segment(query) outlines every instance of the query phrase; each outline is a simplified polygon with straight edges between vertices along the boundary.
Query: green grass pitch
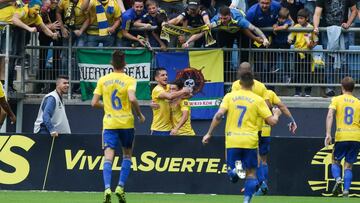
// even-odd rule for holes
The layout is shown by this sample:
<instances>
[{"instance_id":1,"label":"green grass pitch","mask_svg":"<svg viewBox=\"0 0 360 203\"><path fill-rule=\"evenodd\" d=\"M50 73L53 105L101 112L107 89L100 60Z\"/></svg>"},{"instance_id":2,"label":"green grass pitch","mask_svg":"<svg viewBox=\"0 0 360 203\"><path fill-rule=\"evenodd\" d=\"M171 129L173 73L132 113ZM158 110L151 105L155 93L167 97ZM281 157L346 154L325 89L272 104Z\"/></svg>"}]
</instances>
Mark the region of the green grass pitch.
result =
<instances>
[{"instance_id":1,"label":"green grass pitch","mask_svg":"<svg viewBox=\"0 0 360 203\"><path fill-rule=\"evenodd\" d=\"M0 203L6 203L10 202L19 203L102 203L102 193L92 193L70 192L34 192L23 191L19 192L9 191L0 191ZM239 195L195 195L161 194L151 194L129 193L127 196L127 202L130 203L242 203L243 197ZM261 197L254 197L252 203L355 203L359 203L360 198L350 198L314 197L298 197L276 196L265 196ZM118 202L114 194L111 201L114 203Z\"/></svg>"}]
</instances>

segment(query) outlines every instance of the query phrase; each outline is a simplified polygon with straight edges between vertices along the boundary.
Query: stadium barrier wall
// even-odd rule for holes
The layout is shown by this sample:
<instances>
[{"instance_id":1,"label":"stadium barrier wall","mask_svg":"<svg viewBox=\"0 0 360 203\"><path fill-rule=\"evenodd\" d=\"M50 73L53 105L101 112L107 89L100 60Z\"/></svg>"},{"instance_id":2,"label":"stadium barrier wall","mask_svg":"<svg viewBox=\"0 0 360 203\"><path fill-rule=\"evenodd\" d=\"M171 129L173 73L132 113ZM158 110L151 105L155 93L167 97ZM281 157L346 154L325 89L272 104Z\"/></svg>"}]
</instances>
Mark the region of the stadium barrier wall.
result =
<instances>
[{"instance_id":1,"label":"stadium barrier wall","mask_svg":"<svg viewBox=\"0 0 360 203\"><path fill-rule=\"evenodd\" d=\"M135 140L135 147L133 161L133 169L126 186L126 191L133 192L197 193L238 194L243 186L243 181L237 184L231 184L227 176L224 155L224 137L214 137L206 147L201 144L201 137L169 137L137 136ZM330 173L331 154L332 148L323 149L323 138L287 138L273 137L271 144L269 186L271 195L328 196L334 183ZM45 189L60 191L103 191L101 135L84 135L72 134L70 135L62 135L55 139L54 146ZM0 190L41 190L43 182L52 139L48 136L27 134L17 135L1 134L0 139ZM350 194L360 196L360 161L354 165L354 173L353 182ZM121 162L118 152L113 165L113 187L117 184Z\"/></svg>"}]
</instances>

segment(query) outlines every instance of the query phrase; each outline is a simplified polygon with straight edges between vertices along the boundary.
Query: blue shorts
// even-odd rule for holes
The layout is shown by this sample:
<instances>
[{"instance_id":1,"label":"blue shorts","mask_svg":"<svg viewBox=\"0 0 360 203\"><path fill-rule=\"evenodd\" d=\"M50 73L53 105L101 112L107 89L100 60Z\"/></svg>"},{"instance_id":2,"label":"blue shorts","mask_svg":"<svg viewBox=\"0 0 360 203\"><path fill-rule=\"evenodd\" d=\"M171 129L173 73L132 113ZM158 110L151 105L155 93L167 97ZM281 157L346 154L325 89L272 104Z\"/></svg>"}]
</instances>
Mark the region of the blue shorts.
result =
<instances>
[{"instance_id":1,"label":"blue shorts","mask_svg":"<svg viewBox=\"0 0 360 203\"><path fill-rule=\"evenodd\" d=\"M352 164L356 162L359 151L360 146L360 142L354 141L346 141L342 142L336 142L334 148L333 156L334 160L339 161L341 161L345 156L345 161L348 163Z\"/></svg>"},{"instance_id":2,"label":"blue shorts","mask_svg":"<svg viewBox=\"0 0 360 203\"><path fill-rule=\"evenodd\" d=\"M122 147L129 149L133 147L134 135L134 130L133 128L131 129L105 129L103 132L104 146L105 148L110 147L108 148L116 149L120 140Z\"/></svg>"},{"instance_id":3,"label":"blue shorts","mask_svg":"<svg viewBox=\"0 0 360 203\"><path fill-rule=\"evenodd\" d=\"M259 137L259 154L263 156L263 155L267 155L269 153L270 149L270 142L271 138L269 137Z\"/></svg>"},{"instance_id":4,"label":"blue shorts","mask_svg":"<svg viewBox=\"0 0 360 203\"><path fill-rule=\"evenodd\" d=\"M151 134L151 135L160 136L170 136L170 132L172 131L157 131L153 130Z\"/></svg>"},{"instance_id":5,"label":"blue shorts","mask_svg":"<svg viewBox=\"0 0 360 203\"><path fill-rule=\"evenodd\" d=\"M235 161L240 160L244 169L253 169L257 168L258 164L257 149L253 149L235 148L228 148L226 151L226 152L227 167L231 167L229 168L233 169L235 168Z\"/></svg>"}]
</instances>

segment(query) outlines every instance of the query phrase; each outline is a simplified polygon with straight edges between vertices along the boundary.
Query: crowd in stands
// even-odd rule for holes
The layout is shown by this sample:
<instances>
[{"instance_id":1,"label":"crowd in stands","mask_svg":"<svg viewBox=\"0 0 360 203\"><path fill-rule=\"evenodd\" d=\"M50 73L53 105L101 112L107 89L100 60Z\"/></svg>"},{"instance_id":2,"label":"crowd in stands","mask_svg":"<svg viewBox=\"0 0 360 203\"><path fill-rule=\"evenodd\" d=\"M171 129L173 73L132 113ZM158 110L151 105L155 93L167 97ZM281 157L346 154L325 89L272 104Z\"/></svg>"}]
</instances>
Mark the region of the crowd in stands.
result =
<instances>
[{"instance_id":1,"label":"crowd in stands","mask_svg":"<svg viewBox=\"0 0 360 203\"><path fill-rule=\"evenodd\" d=\"M319 27L335 25L345 29L350 28L358 14L357 6L359 0L22 0L0 0L0 22L5 22L16 26L12 31L11 54L18 55L23 49L19 40L23 38L24 30L28 32L39 32L38 42L43 46L66 46L71 42L74 46L105 47L160 47L163 51L170 47L186 48L191 47L248 47L289 49L292 44L297 49L310 50L320 43L326 49L328 42L328 34L319 32ZM311 58L309 54L299 53L296 58L297 65L294 70L305 74L311 72ZM66 62L66 53L59 50L53 50L53 70L55 71ZM282 32L290 27L298 27L313 28L313 32L309 33L301 32ZM10 61L9 90L13 89L15 59ZM46 71L44 60L47 56L48 52L45 48L40 53L39 71ZM345 47L354 44L354 33L348 33L345 37ZM264 63L259 62L254 69L266 73L270 71ZM1 34L1 46L3 51L5 46L5 32ZM39 74L39 79L55 79L48 77L46 72ZM273 27L273 32L263 32L258 28ZM310 95L312 88L305 88L305 95ZM297 88L295 95L300 95L301 89ZM299 77L295 77L292 81L301 82ZM330 87L327 92L330 96L333 91ZM334 79L329 76L328 83ZM335 71L332 67L327 71ZM237 67L238 61L232 66ZM133 29L137 27L146 29ZM216 27L216 32L211 31ZM29 40L29 36L23 39ZM253 40L250 44L248 39Z\"/></svg>"}]
</instances>

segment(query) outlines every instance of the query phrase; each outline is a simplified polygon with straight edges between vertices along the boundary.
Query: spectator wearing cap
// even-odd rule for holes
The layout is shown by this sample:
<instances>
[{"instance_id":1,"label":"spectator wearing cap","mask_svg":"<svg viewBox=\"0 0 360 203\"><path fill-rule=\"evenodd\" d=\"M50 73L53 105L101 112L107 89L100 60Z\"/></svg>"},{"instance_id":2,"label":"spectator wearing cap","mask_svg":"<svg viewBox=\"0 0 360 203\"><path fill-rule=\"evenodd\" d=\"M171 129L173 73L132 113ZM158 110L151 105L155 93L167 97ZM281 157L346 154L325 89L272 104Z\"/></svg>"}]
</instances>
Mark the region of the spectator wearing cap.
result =
<instances>
[{"instance_id":1,"label":"spectator wearing cap","mask_svg":"<svg viewBox=\"0 0 360 203\"><path fill-rule=\"evenodd\" d=\"M200 6L200 2L197 0L190 0L186 9L179 15L175 18L171 19L168 23L170 24L177 25L181 24L185 27L189 27L188 26L193 28L200 27L204 25L210 25L210 21L209 16L206 10L202 10ZM204 45L205 41L204 37L203 36L196 41L195 40L194 47L200 47ZM189 43L185 42L183 47L189 47ZM182 37L184 36L179 36Z\"/></svg>"}]
</instances>

